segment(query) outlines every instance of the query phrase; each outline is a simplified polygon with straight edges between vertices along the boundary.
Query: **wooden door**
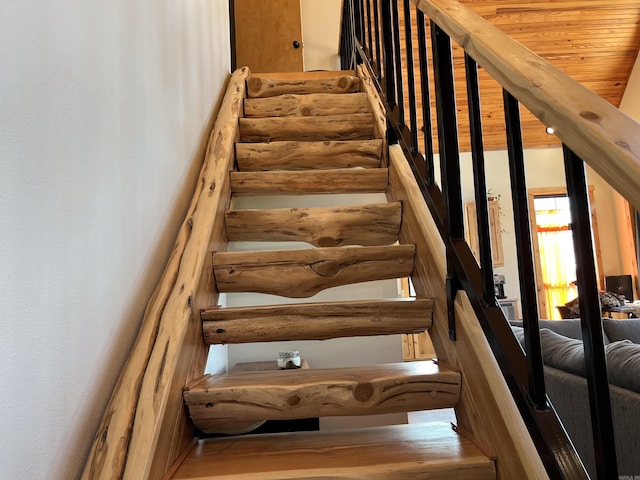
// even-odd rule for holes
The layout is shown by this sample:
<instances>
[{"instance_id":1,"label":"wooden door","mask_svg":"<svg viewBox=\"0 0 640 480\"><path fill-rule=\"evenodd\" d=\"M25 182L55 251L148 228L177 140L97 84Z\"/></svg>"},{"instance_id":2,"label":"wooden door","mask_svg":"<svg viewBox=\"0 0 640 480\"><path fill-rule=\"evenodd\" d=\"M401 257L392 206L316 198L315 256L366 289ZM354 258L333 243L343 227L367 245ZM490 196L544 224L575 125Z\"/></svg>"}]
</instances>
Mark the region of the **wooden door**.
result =
<instances>
[{"instance_id":1,"label":"wooden door","mask_svg":"<svg viewBox=\"0 0 640 480\"><path fill-rule=\"evenodd\" d=\"M300 0L234 0L235 51L236 67L249 66L252 73L261 72L288 72L303 71L303 54Z\"/></svg>"}]
</instances>

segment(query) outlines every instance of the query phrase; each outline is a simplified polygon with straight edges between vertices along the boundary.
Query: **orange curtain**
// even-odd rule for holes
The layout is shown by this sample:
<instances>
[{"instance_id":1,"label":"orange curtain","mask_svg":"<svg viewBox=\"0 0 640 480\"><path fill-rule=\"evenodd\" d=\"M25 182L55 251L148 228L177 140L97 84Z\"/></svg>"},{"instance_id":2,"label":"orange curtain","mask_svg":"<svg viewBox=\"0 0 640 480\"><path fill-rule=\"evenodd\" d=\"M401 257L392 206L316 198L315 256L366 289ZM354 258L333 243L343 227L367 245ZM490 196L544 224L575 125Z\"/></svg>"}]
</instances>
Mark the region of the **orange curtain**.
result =
<instances>
[{"instance_id":1,"label":"orange curtain","mask_svg":"<svg viewBox=\"0 0 640 480\"><path fill-rule=\"evenodd\" d=\"M536 214L537 231L539 247L543 282L547 305L547 319L561 319L559 312L555 307L563 305L577 296L577 290L574 283L576 279L575 258L569 221L564 213L556 210L538 210Z\"/></svg>"}]
</instances>

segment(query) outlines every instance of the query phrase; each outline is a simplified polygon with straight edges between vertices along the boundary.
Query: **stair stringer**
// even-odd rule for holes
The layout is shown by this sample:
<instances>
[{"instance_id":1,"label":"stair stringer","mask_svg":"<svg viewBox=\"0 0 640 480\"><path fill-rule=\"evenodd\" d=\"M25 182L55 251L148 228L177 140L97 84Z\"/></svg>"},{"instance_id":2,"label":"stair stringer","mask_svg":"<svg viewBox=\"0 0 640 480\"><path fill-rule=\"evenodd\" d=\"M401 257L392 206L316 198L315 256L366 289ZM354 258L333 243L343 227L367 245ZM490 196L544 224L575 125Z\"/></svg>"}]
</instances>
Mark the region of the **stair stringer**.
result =
<instances>
[{"instance_id":1,"label":"stair stringer","mask_svg":"<svg viewBox=\"0 0 640 480\"><path fill-rule=\"evenodd\" d=\"M549 478L527 429L466 295L462 290L458 292L455 302L455 312L457 341L450 341L448 333L447 298L445 289L446 271L446 255L444 243L400 147L396 145L389 148L390 185L387 195L390 201L403 201L403 219L399 241L416 245L415 269L411 278L418 297L426 295L435 299L432 327L429 331L439 361L448 365L462 373L462 389L459 403L455 408L458 426L465 435L475 439L496 461L497 479L506 480L517 478L537 480Z\"/></svg>"},{"instance_id":2,"label":"stair stringer","mask_svg":"<svg viewBox=\"0 0 640 480\"><path fill-rule=\"evenodd\" d=\"M234 145L238 135L238 119L242 114L249 68L245 67L235 71L231 77L207 146L204 162L193 197L163 275L147 306L136 341L113 392L97 432L82 475L82 480L113 479L143 480L162 478L180 455L193 441L193 427L182 402L182 388L186 383L204 372L208 349L203 341L200 310L217 302L218 294L213 290L211 250L226 251L226 236L224 226L224 210L228 207L231 195L229 175L235 160Z\"/></svg>"}]
</instances>

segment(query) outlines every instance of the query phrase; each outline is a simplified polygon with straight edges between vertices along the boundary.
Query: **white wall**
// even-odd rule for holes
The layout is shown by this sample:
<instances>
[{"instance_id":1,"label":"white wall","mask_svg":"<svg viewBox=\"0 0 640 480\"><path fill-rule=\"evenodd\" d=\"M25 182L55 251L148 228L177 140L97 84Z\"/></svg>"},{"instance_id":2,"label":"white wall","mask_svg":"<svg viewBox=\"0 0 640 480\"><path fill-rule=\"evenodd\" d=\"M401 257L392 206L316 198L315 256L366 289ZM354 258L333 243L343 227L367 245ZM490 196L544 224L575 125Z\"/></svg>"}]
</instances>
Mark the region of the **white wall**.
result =
<instances>
[{"instance_id":1,"label":"white wall","mask_svg":"<svg viewBox=\"0 0 640 480\"><path fill-rule=\"evenodd\" d=\"M340 59L338 55L342 9L342 0L301 0L301 10L303 41L304 71L325 70L340 70Z\"/></svg>"},{"instance_id":2,"label":"white wall","mask_svg":"<svg viewBox=\"0 0 640 480\"><path fill-rule=\"evenodd\" d=\"M0 132L0 328L2 343L0 350L0 479L63 480L78 478L108 398L137 331L144 307L163 269L191 195L200 166L207 131L229 73L228 0L154 1L102 0L69 0L63 1L3 0L0 4Z\"/></svg>"}]
</instances>

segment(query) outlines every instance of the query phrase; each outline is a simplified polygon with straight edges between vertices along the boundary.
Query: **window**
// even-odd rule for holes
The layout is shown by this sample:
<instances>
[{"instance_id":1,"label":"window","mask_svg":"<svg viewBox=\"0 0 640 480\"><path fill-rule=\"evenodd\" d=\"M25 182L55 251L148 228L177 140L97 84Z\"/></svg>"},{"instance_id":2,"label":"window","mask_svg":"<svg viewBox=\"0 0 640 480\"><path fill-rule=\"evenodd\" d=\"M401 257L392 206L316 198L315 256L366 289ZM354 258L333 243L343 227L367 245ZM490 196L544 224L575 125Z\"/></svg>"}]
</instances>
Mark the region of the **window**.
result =
<instances>
[{"instance_id":1,"label":"window","mask_svg":"<svg viewBox=\"0 0 640 480\"><path fill-rule=\"evenodd\" d=\"M539 258L543 289L541 294L545 296L546 310L546 319L557 319L561 318L556 306L561 306L577 296L577 290L575 285L576 273L576 267L571 228L571 218L569 207L568 196L534 197L534 205L536 229L533 233L537 236L537 241L539 249Z\"/></svg>"},{"instance_id":2,"label":"window","mask_svg":"<svg viewBox=\"0 0 640 480\"><path fill-rule=\"evenodd\" d=\"M539 317L545 319L562 319L556 307L561 306L577 296L575 265L575 257L571 227L571 218L568 199L564 186L540 189L530 189L529 195L530 218L538 294ZM597 270L602 273L602 266L594 204L593 186L589 186L589 195L592 212L592 223ZM604 281L600 277L600 284Z\"/></svg>"}]
</instances>

